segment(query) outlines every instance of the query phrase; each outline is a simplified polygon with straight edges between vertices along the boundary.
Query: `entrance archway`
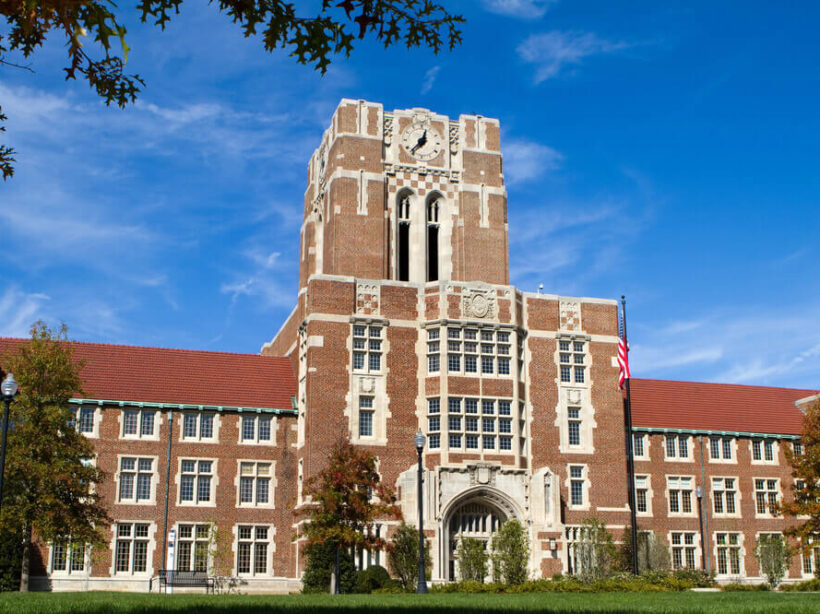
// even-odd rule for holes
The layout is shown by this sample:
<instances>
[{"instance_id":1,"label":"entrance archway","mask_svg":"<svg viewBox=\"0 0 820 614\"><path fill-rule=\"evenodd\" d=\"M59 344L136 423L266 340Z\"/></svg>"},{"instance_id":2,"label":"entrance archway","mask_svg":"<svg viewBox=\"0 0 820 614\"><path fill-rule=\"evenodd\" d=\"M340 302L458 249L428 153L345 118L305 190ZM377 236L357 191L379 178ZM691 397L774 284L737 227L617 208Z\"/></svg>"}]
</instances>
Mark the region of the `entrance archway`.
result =
<instances>
[{"instance_id":1,"label":"entrance archway","mask_svg":"<svg viewBox=\"0 0 820 614\"><path fill-rule=\"evenodd\" d=\"M498 531L502 524L511 518L519 516L514 504L499 492L484 488L471 492L465 493L450 505L443 522L442 557L442 567L444 579L448 581L458 580L457 571L456 552L461 539L472 538L482 542L489 551L493 534Z\"/></svg>"}]
</instances>

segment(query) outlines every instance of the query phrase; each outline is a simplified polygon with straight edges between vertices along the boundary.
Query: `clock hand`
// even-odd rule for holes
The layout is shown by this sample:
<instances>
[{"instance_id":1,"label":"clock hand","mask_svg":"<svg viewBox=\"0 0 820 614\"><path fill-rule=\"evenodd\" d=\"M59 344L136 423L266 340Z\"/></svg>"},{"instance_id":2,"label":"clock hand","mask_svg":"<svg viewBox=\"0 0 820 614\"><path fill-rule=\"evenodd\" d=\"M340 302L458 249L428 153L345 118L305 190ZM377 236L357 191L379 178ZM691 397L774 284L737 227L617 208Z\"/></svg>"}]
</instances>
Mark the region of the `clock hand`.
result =
<instances>
[{"instance_id":1,"label":"clock hand","mask_svg":"<svg viewBox=\"0 0 820 614\"><path fill-rule=\"evenodd\" d=\"M411 154L414 154L418 149L426 144L427 140L427 130L425 129L422 135L418 140L416 144L411 150Z\"/></svg>"}]
</instances>

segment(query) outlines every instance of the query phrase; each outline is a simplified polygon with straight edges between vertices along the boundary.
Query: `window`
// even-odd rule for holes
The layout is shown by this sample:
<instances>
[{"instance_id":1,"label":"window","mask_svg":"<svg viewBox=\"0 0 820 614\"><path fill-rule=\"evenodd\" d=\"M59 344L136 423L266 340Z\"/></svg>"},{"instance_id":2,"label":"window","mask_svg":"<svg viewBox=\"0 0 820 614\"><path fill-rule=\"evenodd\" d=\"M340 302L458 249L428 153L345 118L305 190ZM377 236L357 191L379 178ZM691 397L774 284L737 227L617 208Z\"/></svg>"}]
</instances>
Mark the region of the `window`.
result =
<instances>
[{"instance_id":1,"label":"window","mask_svg":"<svg viewBox=\"0 0 820 614\"><path fill-rule=\"evenodd\" d=\"M214 440L214 414L210 413L197 412L195 413L184 413L182 427L182 439L195 441L204 440Z\"/></svg>"},{"instance_id":2,"label":"window","mask_svg":"<svg viewBox=\"0 0 820 614\"><path fill-rule=\"evenodd\" d=\"M119 502L149 502L152 498L151 494L153 475L153 458L123 457L120 460L119 487Z\"/></svg>"},{"instance_id":3,"label":"window","mask_svg":"<svg viewBox=\"0 0 820 614\"><path fill-rule=\"evenodd\" d=\"M801 456L803 453L802 441L796 440L792 442L793 452L795 456Z\"/></svg>"},{"instance_id":4,"label":"window","mask_svg":"<svg viewBox=\"0 0 820 614\"><path fill-rule=\"evenodd\" d=\"M649 478L645 475L635 476L636 504L636 511L639 513L648 513L648 486Z\"/></svg>"},{"instance_id":5,"label":"window","mask_svg":"<svg viewBox=\"0 0 820 614\"><path fill-rule=\"evenodd\" d=\"M353 324L353 370L360 372L381 372L382 345L382 325L375 325Z\"/></svg>"},{"instance_id":6,"label":"window","mask_svg":"<svg viewBox=\"0 0 820 614\"><path fill-rule=\"evenodd\" d=\"M572 506L582 506L584 503L584 489L583 466L570 466L570 498Z\"/></svg>"},{"instance_id":7,"label":"window","mask_svg":"<svg viewBox=\"0 0 820 614\"><path fill-rule=\"evenodd\" d=\"M513 428L511 414L511 401L505 400L450 397L448 401L447 427L449 432L448 443L451 448L460 448L463 441L466 450L492 450L511 451ZM441 424L436 418L432 424L438 428ZM428 418L428 425L432 432L431 422L432 418ZM429 404L434 399L428 399L428 415L430 412Z\"/></svg>"},{"instance_id":8,"label":"window","mask_svg":"<svg viewBox=\"0 0 820 614\"><path fill-rule=\"evenodd\" d=\"M123 411L122 416L122 436L125 438L155 438L155 419L156 411L152 410L146 410L128 409Z\"/></svg>"},{"instance_id":9,"label":"window","mask_svg":"<svg viewBox=\"0 0 820 614\"><path fill-rule=\"evenodd\" d=\"M244 575L268 574L269 526L256 526L240 525L238 529L237 566L237 573Z\"/></svg>"},{"instance_id":10,"label":"window","mask_svg":"<svg viewBox=\"0 0 820 614\"><path fill-rule=\"evenodd\" d=\"M179 524L178 529L178 537L176 569L180 571L189 571L208 572L208 556L210 533L210 524Z\"/></svg>"},{"instance_id":11,"label":"window","mask_svg":"<svg viewBox=\"0 0 820 614\"><path fill-rule=\"evenodd\" d=\"M581 429L580 408L576 407L568 407L568 430L569 446L580 446L581 442Z\"/></svg>"},{"instance_id":12,"label":"window","mask_svg":"<svg viewBox=\"0 0 820 614\"><path fill-rule=\"evenodd\" d=\"M645 453L645 434L633 434L633 457L644 457Z\"/></svg>"},{"instance_id":13,"label":"window","mask_svg":"<svg viewBox=\"0 0 820 614\"><path fill-rule=\"evenodd\" d=\"M674 569L678 569L684 567L692 569L696 568L695 543L695 532L671 532L671 544L672 564Z\"/></svg>"},{"instance_id":14,"label":"window","mask_svg":"<svg viewBox=\"0 0 820 614\"><path fill-rule=\"evenodd\" d=\"M85 434L92 434L94 431L94 421L95 411L93 407L82 407L78 409L76 408L71 409L74 417L73 422L78 432Z\"/></svg>"},{"instance_id":15,"label":"window","mask_svg":"<svg viewBox=\"0 0 820 614\"><path fill-rule=\"evenodd\" d=\"M447 327L448 371L454 373L474 374L480 372L486 375L498 374L503 375L510 375L510 332L464 327ZM428 363L431 352L428 340Z\"/></svg>"},{"instance_id":16,"label":"window","mask_svg":"<svg viewBox=\"0 0 820 614\"><path fill-rule=\"evenodd\" d=\"M754 479L755 491L756 515L776 515L776 506L778 502L779 491L777 479L767 479L758 478Z\"/></svg>"},{"instance_id":17,"label":"window","mask_svg":"<svg viewBox=\"0 0 820 614\"><path fill-rule=\"evenodd\" d=\"M211 487L214 461L208 460L184 459L180 461L180 488L179 499L182 504L187 503L192 504L197 503L207 503L211 501Z\"/></svg>"},{"instance_id":18,"label":"window","mask_svg":"<svg viewBox=\"0 0 820 614\"><path fill-rule=\"evenodd\" d=\"M263 416L241 415L241 429L240 431L241 443L254 443L267 444L272 442L271 430L272 418L269 416Z\"/></svg>"},{"instance_id":19,"label":"window","mask_svg":"<svg viewBox=\"0 0 820 614\"><path fill-rule=\"evenodd\" d=\"M586 342L582 340L566 340L562 339L558 341L559 349L559 365L560 381L566 383L585 383L586 347Z\"/></svg>"},{"instance_id":20,"label":"window","mask_svg":"<svg viewBox=\"0 0 820 614\"><path fill-rule=\"evenodd\" d=\"M769 439L758 440L760 439L751 441L752 449L752 457L753 461L769 463L775 463L775 455L774 442Z\"/></svg>"},{"instance_id":21,"label":"window","mask_svg":"<svg viewBox=\"0 0 820 614\"><path fill-rule=\"evenodd\" d=\"M737 513L736 500L737 491L736 490L736 478L712 478L713 499L714 513L718 514L733 515Z\"/></svg>"},{"instance_id":22,"label":"window","mask_svg":"<svg viewBox=\"0 0 820 614\"><path fill-rule=\"evenodd\" d=\"M370 396L359 396L359 437L373 437L373 417L374 413L373 409L374 397Z\"/></svg>"},{"instance_id":23,"label":"window","mask_svg":"<svg viewBox=\"0 0 820 614\"><path fill-rule=\"evenodd\" d=\"M665 449L667 459L676 458L685 459L689 459L689 437L685 435L666 435L665 442L666 444Z\"/></svg>"},{"instance_id":24,"label":"window","mask_svg":"<svg viewBox=\"0 0 820 614\"><path fill-rule=\"evenodd\" d=\"M408 194L404 194L399 197L397 210L397 229L396 246L397 252L396 263L397 269L396 273L398 281L409 281L410 273L410 197Z\"/></svg>"},{"instance_id":25,"label":"window","mask_svg":"<svg viewBox=\"0 0 820 614\"><path fill-rule=\"evenodd\" d=\"M691 477L675 476L667 477L669 505L669 514L691 514L693 510L692 505L692 485L693 481Z\"/></svg>"},{"instance_id":26,"label":"window","mask_svg":"<svg viewBox=\"0 0 820 614\"><path fill-rule=\"evenodd\" d=\"M726 437L710 437L710 460L732 460L732 438Z\"/></svg>"},{"instance_id":27,"label":"window","mask_svg":"<svg viewBox=\"0 0 820 614\"><path fill-rule=\"evenodd\" d=\"M718 572L719 575L740 575L740 542L739 533L716 533Z\"/></svg>"},{"instance_id":28,"label":"window","mask_svg":"<svg viewBox=\"0 0 820 614\"><path fill-rule=\"evenodd\" d=\"M69 539L67 540L58 540L53 542L51 548L51 568L52 572L64 572L68 574L85 571L86 565L86 555L87 547L84 542L75 542Z\"/></svg>"},{"instance_id":29,"label":"window","mask_svg":"<svg viewBox=\"0 0 820 614\"><path fill-rule=\"evenodd\" d=\"M116 523L115 554L115 573L143 573L147 571L149 536L149 523Z\"/></svg>"},{"instance_id":30,"label":"window","mask_svg":"<svg viewBox=\"0 0 820 614\"><path fill-rule=\"evenodd\" d=\"M808 537L809 544L817 544L814 546L802 552L802 563L803 573L806 575L814 575L820 568L820 536Z\"/></svg>"},{"instance_id":31,"label":"window","mask_svg":"<svg viewBox=\"0 0 820 614\"><path fill-rule=\"evenodd\" d=\"M430 449L440 449L441 439L440 433L441 429L440 406L440 398L431 398L427 400L428 420L428 441Z\"/></svg>"},{"instance_id":32,"label":"window","mask_svg":"<svg viewBox=\"0 0 820 614\"><path fill-rule=\"evenodd\" d=\"M438 199L431 199L427 205L427 281L437 281L439 277L439 203Z\"/></svg>"},{"instance_id":33,"label":"window","mask_svg":"<svg viewBox=\"0 0 820 614\"><path fill-rule=\"evenodd\" d=\"M266 506L270 504L271 463L265 462L240 462L239 504L248 506L259 505Z\"/></svg>"}]
</instances>

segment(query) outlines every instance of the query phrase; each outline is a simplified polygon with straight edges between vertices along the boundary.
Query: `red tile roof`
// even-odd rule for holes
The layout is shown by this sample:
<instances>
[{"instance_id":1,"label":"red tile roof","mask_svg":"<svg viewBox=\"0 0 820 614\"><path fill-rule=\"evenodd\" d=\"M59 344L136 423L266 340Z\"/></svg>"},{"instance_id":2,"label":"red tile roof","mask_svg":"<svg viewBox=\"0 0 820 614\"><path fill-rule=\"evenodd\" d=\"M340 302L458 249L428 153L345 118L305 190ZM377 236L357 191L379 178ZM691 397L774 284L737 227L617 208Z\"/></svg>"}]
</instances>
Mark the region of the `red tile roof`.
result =
<instances>
[{"instance_id":1,"label":"red tile roof","mask_svg":"<svg viewBox=\"0 0 820 614\"><path fill-rule=\"evenodd\" d=\"M296 383L290 359L257 355L76 342L72 342L75 357L85 359L86 363L81 373L84 380L84 398L91 399L278 409L292 409L291 397L296 395ZM26 339L0 338L0 358L18 351Z\"/></svg>"},{"instance_id":2,"label":"red tile roof","mask_svg":"<svg viewBox=\"0 0 820 614\"><path fill-rule=\"evenodd\" d=\"M741 385L640 379L632 379L630 383L631 390L633 426L662 428L778 434L801 434L803 413L795 405L795 401L817 393L818 391Z\"/></svg>"}]
</instances>

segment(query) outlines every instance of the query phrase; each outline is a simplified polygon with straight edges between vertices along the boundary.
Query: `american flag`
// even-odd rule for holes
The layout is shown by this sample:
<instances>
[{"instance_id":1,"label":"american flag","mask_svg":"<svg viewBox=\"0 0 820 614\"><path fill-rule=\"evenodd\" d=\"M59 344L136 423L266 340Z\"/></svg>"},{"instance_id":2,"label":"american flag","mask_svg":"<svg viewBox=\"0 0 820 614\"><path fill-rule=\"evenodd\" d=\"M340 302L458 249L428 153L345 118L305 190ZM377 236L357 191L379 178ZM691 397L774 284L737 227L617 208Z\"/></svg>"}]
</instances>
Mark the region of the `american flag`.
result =
<instances>
[{"instance_id":1,"label":"american flag","mask_svg":"<svg viewBox=\"0 0 820 614\"><path fill-rule=\"evenodd\" d=\"M622 325L619 337L617 361L619 366L619 376L618 383L620 389L623 389L626 381L630 376L628 357L629 346L626 340Z\"/></svg>"}]
</instances>

